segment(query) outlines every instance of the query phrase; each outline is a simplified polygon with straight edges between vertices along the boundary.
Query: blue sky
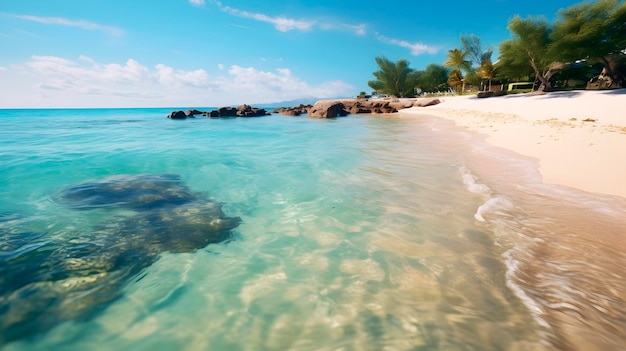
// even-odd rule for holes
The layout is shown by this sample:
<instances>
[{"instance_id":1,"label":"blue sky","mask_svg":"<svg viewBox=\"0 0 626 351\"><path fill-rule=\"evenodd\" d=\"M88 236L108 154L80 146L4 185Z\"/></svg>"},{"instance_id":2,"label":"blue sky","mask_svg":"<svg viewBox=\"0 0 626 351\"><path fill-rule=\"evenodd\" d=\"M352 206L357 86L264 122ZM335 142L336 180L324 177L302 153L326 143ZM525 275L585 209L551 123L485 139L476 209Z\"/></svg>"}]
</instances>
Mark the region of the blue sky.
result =
<instances>
[{"instance_id":1,"label":"blue sky","mask_svg":"<svg viewBox=\"0 0 626 351\"><path fill-rule=\"evenodd\" d=\"M510 0L393 2L362 0L296 0L290 1L196 0L0 0L0 107L185 107L222 106L244 103L261 104L305 98L328 98L353 96L362 91L370 92L367 82L377 68L373 57L384 56L392 60L407 59L414 69L423 69L430 63L443 63L447 50L460 46L459 34L477 34L485 45L497 49L498 43L511 37L506 24L513 15L555 17L558 10L580 2L559 0Z\"/></svg>"}]
</instances>

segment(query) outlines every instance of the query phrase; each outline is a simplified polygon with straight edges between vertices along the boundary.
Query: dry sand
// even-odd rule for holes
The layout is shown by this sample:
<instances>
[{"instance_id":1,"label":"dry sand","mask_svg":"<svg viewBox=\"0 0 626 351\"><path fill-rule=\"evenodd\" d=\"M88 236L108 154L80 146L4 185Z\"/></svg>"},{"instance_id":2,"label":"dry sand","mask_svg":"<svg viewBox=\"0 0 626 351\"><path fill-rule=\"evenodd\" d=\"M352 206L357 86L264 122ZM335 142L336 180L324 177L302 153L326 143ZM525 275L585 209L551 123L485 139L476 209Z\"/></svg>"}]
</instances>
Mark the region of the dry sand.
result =
<instances>
[{"instance_id":1,"label":"dry sand","mask_svg":"<svg viewBox=\"0 0 626 351\"><path fill-rule=\"evenodd\" d=\"M545 183L559 184L576 188L586 191L626 197L626 89L607 91L585 91L557 92L541 95L521 94L481 99L471 96L443 97L441 104L424 108L418 107L401 110L403 115L430 115L453 120L456 124L487 135L487 141L493 145L506 148L526 156L536 158Z\"/></svg>"}]
</instances>

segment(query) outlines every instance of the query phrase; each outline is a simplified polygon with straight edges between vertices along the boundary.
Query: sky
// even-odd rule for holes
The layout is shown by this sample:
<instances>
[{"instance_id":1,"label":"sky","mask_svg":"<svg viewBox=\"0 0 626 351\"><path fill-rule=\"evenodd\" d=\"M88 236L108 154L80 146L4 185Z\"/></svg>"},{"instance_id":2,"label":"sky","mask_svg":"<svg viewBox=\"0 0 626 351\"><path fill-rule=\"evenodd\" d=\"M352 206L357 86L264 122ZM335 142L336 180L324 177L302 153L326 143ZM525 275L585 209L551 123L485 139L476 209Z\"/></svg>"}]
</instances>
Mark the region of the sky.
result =
<instances>
[{"instance_id":1,"label":"sky","mask_svg":"<svg viewBox=\"0 0 626 351\"><path fill-rule=\"evenodd\" d=\"M406 58L413 69L423 69L430 63L443 64L448 50L460 46L460 34L476 34L485 46L496 50L499 43L512 37L506 26L512 16L543 16L550 20L556 18L558 10L581 2L560 0L402 1L393 2L365 0L220 0L0 0L0 108L61 107L199 107L236 105L244 103L257 105L304 99L354 97L362 91L371 92L367 84L377 69L374 57L384 56L393 61Z\"/></svg>"}]
</instances>

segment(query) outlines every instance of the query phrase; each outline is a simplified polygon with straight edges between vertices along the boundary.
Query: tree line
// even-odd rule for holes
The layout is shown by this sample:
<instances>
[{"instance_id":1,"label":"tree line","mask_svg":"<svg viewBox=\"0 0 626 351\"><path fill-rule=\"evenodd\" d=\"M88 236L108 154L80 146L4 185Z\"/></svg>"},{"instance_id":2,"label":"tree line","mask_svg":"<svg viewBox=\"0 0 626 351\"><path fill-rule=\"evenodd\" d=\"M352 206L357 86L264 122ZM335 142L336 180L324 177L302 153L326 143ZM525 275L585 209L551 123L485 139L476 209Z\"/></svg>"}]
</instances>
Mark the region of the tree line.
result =
<instances>
[{"instance_id":1,"label":"tree line","mask_svg":"<svg viewBox=\"0 0 626 351\"><path fill-rule=\"evenodd\" d=\"M375 92L401 97L411 97L423 92L436 92L451 89L465 91L465 85L480 86L482 90L489 90L494 79L501 83L524 81L537 82L539 91L548 91L556 89L555 81L571 79L584 80L588 88L607 89L624 87L626 74L626 3L622 0L599 0L594 3L585 2L560 10L555 21L551 22L542 17L523 18L516 16L510 20L507 26L512 38L499 44L499 56L497 62L492 61L493 49L483 48L480 38L475 35L460 35L461 47L448 50L446 61L441 64L432 63L423 70L413 70L405 58L394 62L384 57L375 57L379 70L373 73L375 79L367 83Z\"/></svg>"}]
</instances>

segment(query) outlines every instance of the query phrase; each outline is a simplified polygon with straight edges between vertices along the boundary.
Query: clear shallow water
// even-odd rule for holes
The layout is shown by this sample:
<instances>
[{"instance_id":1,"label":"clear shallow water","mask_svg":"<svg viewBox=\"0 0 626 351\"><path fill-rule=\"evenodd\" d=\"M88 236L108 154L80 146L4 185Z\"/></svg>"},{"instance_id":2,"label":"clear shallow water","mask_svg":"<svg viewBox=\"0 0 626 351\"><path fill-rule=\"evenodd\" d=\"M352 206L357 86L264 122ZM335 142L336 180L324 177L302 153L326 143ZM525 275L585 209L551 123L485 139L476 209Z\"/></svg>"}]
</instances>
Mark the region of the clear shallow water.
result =
<instances>
[{"instance_id":1,"label":"clear shallow water","mask_svg":"<svg viewBox=\"0 0 626 351\"><path fill-rule=\"evenodd\" d=\"M352 116L329 121L277 116L249 119L194 119L176 122L165 118L170 109L56 110L0 111L0 197L1 229L12 234L31 233L61 240L78 232L92 232L95 225L119 213L104 210L76 211L54 201L59 190L95 178L123 174L178 174L188 188L222 204L225 214L243 219L229 243L213 244L192 253L164 253L136 279L128 279L121 298L84 320L73 320L43 333L5 345L6 350L58 349L243 350L467 350L618 349L625 343L624 230L626 207L623 199L591 195L540 184L534 162L488 147L476 137L429 117L412 121Z\"/></svg>"}]
</instances>

